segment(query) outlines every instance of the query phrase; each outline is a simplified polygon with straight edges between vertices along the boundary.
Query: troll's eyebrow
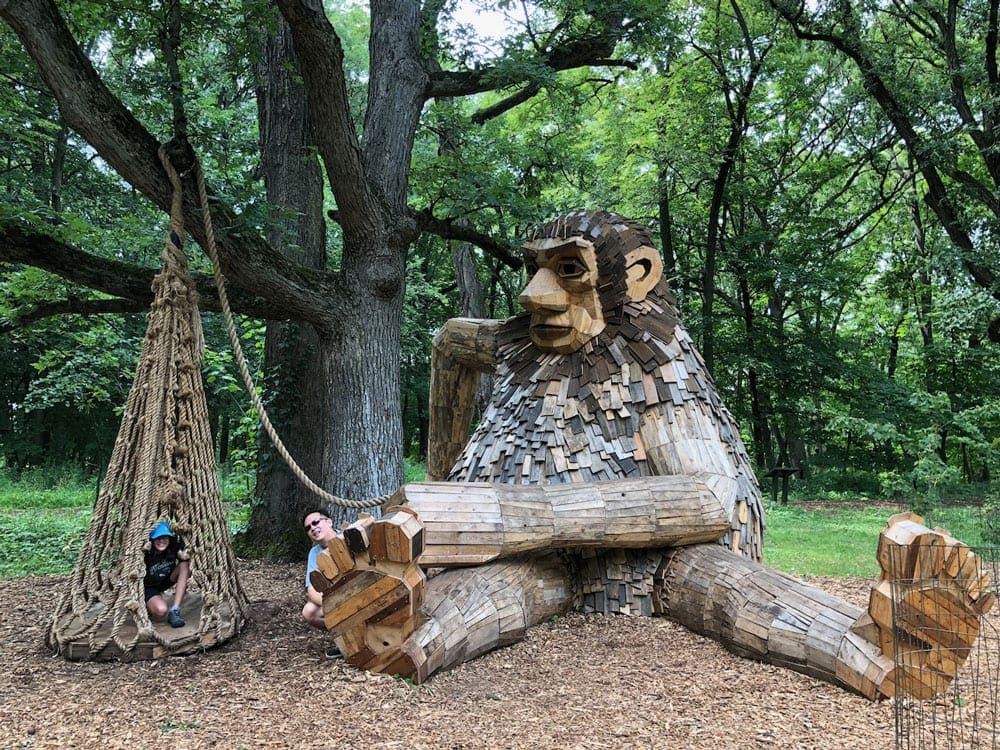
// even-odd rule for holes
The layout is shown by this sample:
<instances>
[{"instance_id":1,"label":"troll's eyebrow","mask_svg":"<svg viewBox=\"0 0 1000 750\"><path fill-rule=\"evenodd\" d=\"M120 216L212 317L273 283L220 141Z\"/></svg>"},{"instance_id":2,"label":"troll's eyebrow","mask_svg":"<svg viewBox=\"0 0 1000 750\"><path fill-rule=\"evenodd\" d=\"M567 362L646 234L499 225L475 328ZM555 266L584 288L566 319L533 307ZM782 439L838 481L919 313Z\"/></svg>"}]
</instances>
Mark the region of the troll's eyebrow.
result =
<instances>
[{"instance_id":1,"label":"troll's eyebrow","mask_svg":"<svg viewBox=\"0 0 1000 750\"><path fill-rule=\"evenodd\" d=\"M575 236L568 238L547 238L536 240L532 240L523 244L522 248L530 251L552 253L553 251L587 249L593 249L593 243L579 236Z\"/></svg>"}]
</instances>

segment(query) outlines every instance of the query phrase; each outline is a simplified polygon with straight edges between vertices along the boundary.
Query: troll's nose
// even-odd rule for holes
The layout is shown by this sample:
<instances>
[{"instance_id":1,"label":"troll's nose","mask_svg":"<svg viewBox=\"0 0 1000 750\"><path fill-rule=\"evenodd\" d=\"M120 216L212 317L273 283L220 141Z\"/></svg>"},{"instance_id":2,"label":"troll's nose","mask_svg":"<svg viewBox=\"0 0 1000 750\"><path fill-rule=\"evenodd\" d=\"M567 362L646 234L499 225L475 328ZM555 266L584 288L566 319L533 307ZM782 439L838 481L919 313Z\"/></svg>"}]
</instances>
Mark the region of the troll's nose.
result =
<instances>
[{"instance_id":1,"label":"troll's nose","mask_svg":"<svg viewBox=\"0 0 1000 750\"><path fill-rule=\"evenodd\" d=\"M551 270L547 268L540 268L532 277L528 284L519 296L518 301L525 310L532 313L544 310L559 312L565 311L569 303L568 295L559 282L559 277Z\"/></svg>"}]
</instances>

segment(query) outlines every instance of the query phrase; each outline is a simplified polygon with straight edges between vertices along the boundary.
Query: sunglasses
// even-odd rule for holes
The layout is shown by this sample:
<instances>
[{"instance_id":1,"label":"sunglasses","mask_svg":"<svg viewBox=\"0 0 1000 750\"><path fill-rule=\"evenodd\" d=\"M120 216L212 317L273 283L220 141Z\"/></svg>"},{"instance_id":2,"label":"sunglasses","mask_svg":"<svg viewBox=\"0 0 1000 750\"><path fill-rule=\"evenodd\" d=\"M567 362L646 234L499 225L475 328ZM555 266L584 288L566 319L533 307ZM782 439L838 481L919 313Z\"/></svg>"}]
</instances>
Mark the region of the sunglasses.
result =
<instances>
[{"instance_id":1,"label":"sunglasses","mask_svg":"<svg viewBox=\"0 0 1000 750\"><path fill-rule=\"evenodd\" d=\"M321 517L305 524L305 528L307 532L312 528L317 527L321 522L330 519L323 517Z\"/></svg>"}]
</instances>

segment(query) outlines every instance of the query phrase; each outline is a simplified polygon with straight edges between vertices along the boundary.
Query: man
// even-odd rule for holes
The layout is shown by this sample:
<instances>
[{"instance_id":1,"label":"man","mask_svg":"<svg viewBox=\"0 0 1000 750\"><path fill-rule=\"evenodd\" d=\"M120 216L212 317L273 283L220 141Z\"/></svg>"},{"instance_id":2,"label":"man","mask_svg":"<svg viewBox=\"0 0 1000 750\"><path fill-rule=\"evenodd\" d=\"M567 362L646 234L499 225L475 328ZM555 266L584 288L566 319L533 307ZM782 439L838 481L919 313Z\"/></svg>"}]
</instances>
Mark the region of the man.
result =
<instances>
[{"instance_id":1,"label":"man","mask_svg":"<svg viewBox=\"0 0 1000 750\"><path fill-rule=\"evenodd\" d=\"M317 559L319 554L324 551L328 543L338 535L331 518L322 510L310 510L303 518L304 527L307 535L313 543L308 556L305 577L306 602L302 611L302 618L311 626L321 630L327 631L324 615L322 594L313 587L310 580L310 574L317 569ZM335 646L326 651L327 658L339 658L343 655Z\"/></svg>"}]
</instances>

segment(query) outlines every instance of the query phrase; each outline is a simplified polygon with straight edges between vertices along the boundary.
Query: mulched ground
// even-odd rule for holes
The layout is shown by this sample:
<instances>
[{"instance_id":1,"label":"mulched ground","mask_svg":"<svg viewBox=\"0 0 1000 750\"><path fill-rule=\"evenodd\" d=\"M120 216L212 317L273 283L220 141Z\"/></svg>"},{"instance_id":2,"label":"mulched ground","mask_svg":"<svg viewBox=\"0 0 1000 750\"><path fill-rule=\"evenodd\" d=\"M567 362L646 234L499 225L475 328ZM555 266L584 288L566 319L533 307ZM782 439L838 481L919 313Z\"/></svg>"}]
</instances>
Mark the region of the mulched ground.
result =
<instances>
[{"instance_id":1,"label":"mulched ground","mask_svg":"<svg viewBox=\"0 0 1000 750\"><path fill-rule=\"evenodd\" d=\"M853 748L875 750L894 747L894 716L891 702L873 703L802 675L735 657L716 644L663 619L571 615L532 629L522 642L440 674L421 687L387 676L366 674L325 658L328 636L301 623L301 566L240 562L240 574L253 603L252 622L238 638L206 653L139 663L73 663L50 654L42 644L46 621L66 578L53 576L0 580L0 748L264 748L317 747L513 750L523 748L742 748ZM867 603L868 580L814 578L809 581L860 605Z\"/></svg>"}]
</instances>

